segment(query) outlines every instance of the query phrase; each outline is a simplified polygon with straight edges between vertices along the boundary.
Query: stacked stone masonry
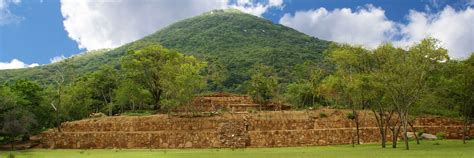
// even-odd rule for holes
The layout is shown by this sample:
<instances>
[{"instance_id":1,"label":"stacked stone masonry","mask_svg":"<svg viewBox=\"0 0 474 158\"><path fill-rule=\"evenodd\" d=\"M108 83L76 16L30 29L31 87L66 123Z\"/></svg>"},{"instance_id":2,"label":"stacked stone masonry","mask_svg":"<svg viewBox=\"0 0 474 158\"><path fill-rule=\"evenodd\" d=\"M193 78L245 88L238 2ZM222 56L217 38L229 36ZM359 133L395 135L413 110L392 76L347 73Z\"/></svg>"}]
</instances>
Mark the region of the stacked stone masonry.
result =
<instances>
[{"instance_id":1,"label":"stacked stone masonry","mask_svg":"<svg viewBox=\"0 0 474 158\"><path fill-rule=\"evenodd\" d=\"M116 117L94 118L71 122L63 123L61 132L52 129L41 134L41 148L81 148L85 149L94 148L215 148L228 147L232 148L251 147L276 147L344 144L350 144L355 138L355 125L353 121L346 118L347 111L324 109L326 110L303 112L295 111L228 114L210 117L182 118L165 115L158 115L137 117L114 116ZM412 121L416 131L423 129L424 132L434 134L441 132L445 133L448 139L462 139L462 123L458 120L439 117L422 117ZM361 122L360 131L362 143L374 143L380 141L379 130L373 117L369 112L362 112L360 116ZM470 125L469 135L474 137L474 125ZM320 112L330 114L326 117L320 118ZM389 132L388 137L392 137Z\"/></svg>"}]
</instances>

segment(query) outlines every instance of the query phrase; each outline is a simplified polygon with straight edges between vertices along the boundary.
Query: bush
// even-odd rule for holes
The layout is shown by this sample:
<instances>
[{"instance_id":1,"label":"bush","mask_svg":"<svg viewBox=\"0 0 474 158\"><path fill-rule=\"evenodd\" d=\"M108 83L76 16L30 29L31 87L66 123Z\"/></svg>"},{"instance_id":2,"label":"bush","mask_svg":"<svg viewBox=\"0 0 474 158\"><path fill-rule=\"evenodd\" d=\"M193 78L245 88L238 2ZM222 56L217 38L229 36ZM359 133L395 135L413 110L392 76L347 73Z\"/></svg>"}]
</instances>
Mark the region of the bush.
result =
<instances>
[{"instance_id":1,"label":"bush","mask_svg":"<svg viewBox=\"0 0 474 158\"><path fill-rule=\"evenodd\" d=\"M326 113L322 112L320 112L319 115L320 118L324 118L328 117Z\"/></svg>"},{"instance_id":2,"label":"bush","mask_svg":"<svg viewBox=\"0 0 474 158\"><path fill-rule=\"evenodd\" d=\"M445 139L446 135L444 132L439 132L436 134L437 138L437 139L441 140Z\"/></svg>"},{"instance_id":3,"label":"bush","mask_svg":"<svg viewBox=\"0 0 474 158\"><path fill-rule=\"evenodd\" d=\"M346 117L351 120L354 120L355 118L355 117L354 113L350 112L348 113L347 113Z\"/></svg>"}]
</instances>

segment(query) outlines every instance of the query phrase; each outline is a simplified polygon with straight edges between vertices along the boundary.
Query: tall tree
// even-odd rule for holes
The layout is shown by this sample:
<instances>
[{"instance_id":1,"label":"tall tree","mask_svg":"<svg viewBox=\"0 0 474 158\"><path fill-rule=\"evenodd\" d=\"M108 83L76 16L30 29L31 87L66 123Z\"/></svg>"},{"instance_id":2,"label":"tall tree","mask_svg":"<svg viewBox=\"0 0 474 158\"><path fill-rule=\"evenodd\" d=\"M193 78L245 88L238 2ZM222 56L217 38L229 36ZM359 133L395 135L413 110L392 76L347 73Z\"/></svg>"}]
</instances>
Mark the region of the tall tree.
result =
<instances>
[{"instance_id":1,"label":"tall tree","mask_svg":"<svg viewBox=\"0 0 474 158\"><path fill-rule=\"evenodd\" d=\"M287 101L299 107L308 106L314 106L318 104L322 104L323 100L324 100L321 94L320 86L322 81L328 74L324 69L312 62L306 61L305 63L296 65L293 75L295 82L287 85L285 95Z\"/></svg>"},{"instance_id":2,"label":"tall tree","mask_svg":"<svg viewBox=\"0 0 474 158\"><path fill-rule=\"evenodd\" d=\"M430 72L436 69L441 62L448 60L447 52L445 49L438 47L438 41L432 38L428 38L421 41L420 43L410 47L408 51L401 49L397 49L389 53L385 53L385 57L383 64L379 65L382 72L378 75L385 84L384 90L386 97L391 98L391 103L395 106L401 122L406 149L408 150L409 148L407 136L409 113L413 105L422 98L428 89L427 86L427 82Z\"/></svg>"},{"instance_id":3,"label":"tall tree","mask_svg":"<svg viewBox=\"0 0 474 158\"><path fill-rule=\"evenodd\" d=\"M470 126L471 122L474 118L474 68L474 54L470 54L472 55L466 60L462 61L451 61L446 63L448 68L444 70L443 76L445 80L438 85L444 93L437 93L436 97L446 99L448 104L452 104L459 113L463 121L463 132L462 130L463 138L463 143L466 143L465 140L469 135L468 127Z\"/></svg>"},{"instance_id":4,"label":"tall tree","mask_svg":"<svg viewBox=\"0 0 474 158\"><path fill-rule=\"evenodd\" d=\"M358 110L362 109L368 103L366 93L368 87L366 81L366 75L370 70L370 56L369 51L359 46L341 45L335 47L332 51L330 57L331 61L336 65L335 77L339 77L342 81L342 94L346 104L351 108L354 117L354 121L356 125L356 138L357 144L360 144L360 138L359 125L360 127Z\"/></svg>"},{"instance_id":5,"label":"tall tree","mask_svg":"<svg viewBox=\"0 0 474 158\"><path fill-rule=\"evenodd\" d=\"M24 106L19 104L20 103L27 102L20 97L12 91L10 87L4 86L0 86L0 136L6 138L10 141L12 149L14 149L14 144L15 139L19 136L25 135L29 135L35 127L36 123L35 117L32 113L28 111L29 109Z\"/></svg>"},{"instance_id":6,"label":"tall tree","mask_svg":"<svg viewBox=\"0 0 474 158\"><path fill-rule=\"evenodd\" d=\"M107 111L108 111L109 115L113 115L113 109L114 105L113 100L114 93L118 86L119 82L119 80L118 71L114 68L110 66L103 66L97 71L91 74L89 79L88 80L88 84L87 86L91 87L93 91L95 96L96 96L102 100L102 106L97 105L96 108L96 112L100 112L99 111L101 107L106 107Z\"/></svg>"},{"instance_id":7,"label":"tall tree","mask_svg":"<svg viewBox=\"0 0 474 158\"><path fill-rule=\"evenodd\" d=\"M154 102L154 109L159 110L162 108L161 103L165 102L165 104L174 105L183 103L182 99L186 100L191 96L186 96L203 86L201 82L203 79L200 74L201 69L205 67L206 63L200 61L193 57L184 55L175 51L166 49L159 45L150 45L138 50L129 52L121 61L122 67L128 78L138 84L143 86L143 88L147 89L153 98Z\"/></svg>"},{"instance_id":8,"label":"tall tree","mask_svg":"<svg viewBox=\"0 0 474 158\"><path fill-rule=\"evenodd\" d=\"M278 84L278 80L274 71L272 68L261 64L256 64L258 65L254 65L254 67L251 71L251 78L249 82L248 80L248 92L257 103L265 105L269 103L271 100L277 96ZM260 105L260 109L261 111L261 107Z\"/></svg>"}]
</instances>

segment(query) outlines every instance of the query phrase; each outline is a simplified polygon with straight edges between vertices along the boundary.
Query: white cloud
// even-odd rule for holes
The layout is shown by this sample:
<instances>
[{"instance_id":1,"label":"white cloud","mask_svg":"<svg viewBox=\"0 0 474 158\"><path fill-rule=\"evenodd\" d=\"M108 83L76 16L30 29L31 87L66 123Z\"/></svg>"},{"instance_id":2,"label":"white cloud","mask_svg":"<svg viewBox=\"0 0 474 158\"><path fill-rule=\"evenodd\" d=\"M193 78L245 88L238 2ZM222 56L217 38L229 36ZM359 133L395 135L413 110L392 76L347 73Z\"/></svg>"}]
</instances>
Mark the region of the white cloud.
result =
<instances>
[{"instance_id":1,"label":"white cloud","mask_svg":"<svg viewBox=\"0 0 474 158\"><path fill-rule=\"evenodd\" d=\"M89 0L61 0L61 11L64 18L64 26L70 38L78 42L80 48L86 48L87 50L116 47L140 38L156 31L159 29L177 21L200 14L207 11L218 8L224 8L228 5L226 0L210 0L206 1L188 0L159 0L155 1L145 0L107 0L103 1Z\"/></svg>"},{"instance_id":2,"label":"white cloud","mask_svg":"<svg viewBox=\"0 0 474 158\"><path fill-rule=\"evenodd\" d=\"M51 63L56 63L61 61L67 58L63 55L60 56L56 56L52 58L49 59Z\"/></svg>"},{"instance_id":3,"label":"white cloud","mask_svg":"<svg viewBox=\"0 0 474 158\"><path fill-rule=\"evenodd\" d=\"M14 69L23 68L39 66L40 65L36 63L30 64L26 64L23 62L17 59L14 59L9 62L0 62L0 70L7 69Z\"/></svg>"},{"instance_id":4,"label":"white cloud","mask_svg":"<svg viewBox=\"0 0 474 158\"><path fill-rule=\"evenodd\" d=\"M252 0L239 0L230 4L229 0L147 0L105 0L101 1L91 0L61 0L61 11L64 18L63 23L69 37L77 42L80 48L84 48L90 50L104 48L113 48L138 39L154 32L168 25L183 19L198 15L204 12L214 9L235 8L255 15L260 16L270 8L283 8L283 0L268 0L264 2L259 2Z\"/></svg>"},{"instance_id":5,"label":"white cloud","mask_svg":"<svg viewBox=\"0 0 474 158\"><path fill-rule=\"evenodd\" d=\"M396 32L396 25L393 21L388 20L383 9L375 7L371 5L366 6L354 11L349 8L336 9L331 11L329 11L324 8L320 8L315 10L303 11L297 11L294 15L286 14L280 19L280 23L305 33L322 39L345 43L358 44L362 44L370 47L374 47L383 42L389 41Z\"/></svg>"},{"instance_id":6,"label":"white cloud","mask_svg":"<svg viewBox=\"0 0 474 158\"><path fill-rule=\"evenodd\" d=\"M450 57L457 59L469 56L474 50L474 8L469 7L458 12L451 7L446 7L438 13L428 13L412 11L407 15L408 23L404 24L391 21L386 17L383 9L374 7L371 4L355 11L347 8L337 9L329 11L324 8L306 11L297 11L294 15L286 14L280 19L280 23L305 33L322 39L345 43L356 44L361 44L366 46L372 48L383 42L392 42L397 45L402 46L407 46L429 36L433 37L440 40L443 47L447 48Z\"/></svg>"},{"instance_id":7,"label":"white cloud","mask_svg":"<svg viewBox=\"0 0 474 158\"><path fill-rule=\"evenodd\" d=\"M395 41L396 44L401 45L407 45L412 44L428 36L438 39L441 41L442 46L448 49L450 57L457 59L468 57L474 50L474 8L467 7L465 10L457 11L448 6L438 13L432 14L422 13L424 12L411 11L408 16L409 24L400 26L400 31L402 38L400 41Z\"/></svg>"},{"instance_id":8,"label":"white cloud","mask_svg":"<svg viewBox=\"0 0 474 158\"><path fill-rule=\"evenodd\" d=\"M61 0L61 7L62 14L65 18L64 22L65 30L69 33L69 37L78 42L80 48L85 48L89 50L103 48L108 48L115 47L140 38L168 25L179 20L200 14L206 11L217 8L224 8L228 2L220 0L206 1L184 0L177 1L173 0L147 1L149 0L112 0L106 1L84 0L79 1L73 0Z\"/></svg>"},{"instance_id":9,"label":"white cloud","mask_svg":"<svg viewBox=\"0 0 474 158\"><path fill-rule=\"evenodd\" d=\"M19 5L21 2L21 0L0 0L0 26L12 23L16 23L21 21L22 19L23 21L23 17L18 16L12 13L11 12L9 7L12 5Z\"/></svg>"},{"instance_id":10,"label":"white cloud","mask_svg":"<svg viewBox=\"0 0 474 158\"><path fill-rule=\"evenodd\" d=\"M283 6L283 0L270 0L266 2L258 2L254 0L237 0L237 2L236 3L229 6L229 7L233 8L238 9L246 13L253 14L251 15L259 16L261 17L263 13L267 12L269 8L277 8L281 9Z\"/></svg>"}]
</instances>

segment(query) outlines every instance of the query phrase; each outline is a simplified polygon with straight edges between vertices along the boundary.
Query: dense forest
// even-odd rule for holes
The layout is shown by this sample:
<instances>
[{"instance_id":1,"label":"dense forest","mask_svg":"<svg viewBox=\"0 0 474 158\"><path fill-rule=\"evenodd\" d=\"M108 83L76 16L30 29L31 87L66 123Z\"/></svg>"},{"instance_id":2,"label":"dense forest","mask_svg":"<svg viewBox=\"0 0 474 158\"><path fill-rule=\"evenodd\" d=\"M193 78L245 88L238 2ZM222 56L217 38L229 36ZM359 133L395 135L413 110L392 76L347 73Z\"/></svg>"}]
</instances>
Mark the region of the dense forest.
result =
<instances>
[{"instance_id":1,"label":"dense forest","mask_svg":"<svg viewBox=\"0 0 474 158\"><path fill-rule=\"evenodd\" d=\"M358 110L371 110L375 115L380 129L384 147L387 133L389 129L395 135L401 131L405 135L411 120L418 115L434 115L461 118L466 126L473 120L474 111L474 54L464 60L450 60L446 49L442 48L436 39L428 38L405 49L396 47L388 43L373 49L356 46L326 42L304 35L293 30L247 14L224 11L220 13L212 12L177 23L143 39L112 50L101 50L76 56L57 63L30 69L1 71L0 98L0 142L6 142L18 139L26 139L31 135L53 127L60 127L61 122L86 118L92 113L104 113L110 116L117 115L128 115L147 112L156 113L168 113L179 107L188 105L194 96L206 93L225 92L248 94L257 102L263 104L275 102L291 105L296 110L301 109L325 107L351 109L352 113L348 117L358 125ZM396 117L400 120L402 126L393 128L387 125L391 118ZM246 32L253 32L247 36Z\"/></svg>"}]
</instances>

